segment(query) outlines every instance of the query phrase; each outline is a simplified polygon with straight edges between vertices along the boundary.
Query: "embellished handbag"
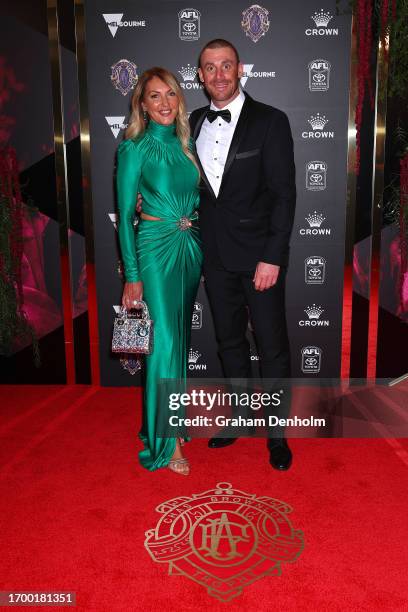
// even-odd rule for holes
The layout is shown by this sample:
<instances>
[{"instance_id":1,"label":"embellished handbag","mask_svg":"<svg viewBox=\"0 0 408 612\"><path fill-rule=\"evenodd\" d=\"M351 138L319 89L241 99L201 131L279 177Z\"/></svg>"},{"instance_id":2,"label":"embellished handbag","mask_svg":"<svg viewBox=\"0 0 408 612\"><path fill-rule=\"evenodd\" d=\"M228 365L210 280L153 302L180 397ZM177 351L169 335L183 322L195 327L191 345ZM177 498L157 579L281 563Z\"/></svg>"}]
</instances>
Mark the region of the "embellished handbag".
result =
<instances>
[{"instance_id":1,"label":"embellished handbag","mask_svg":"<svg viewBox=\"0 0 408 612\"><path fill-rule=\"evenodd\" d=\"M115 318L113 327L112 352L117 353L125 353L150 354L153 349L153 322L150 318L149 311L147 305L143 300L136 303L142 306L141 310L142 312L141 316L134 314L130 314L123 306Z\"/></svg>"}]
</instances>

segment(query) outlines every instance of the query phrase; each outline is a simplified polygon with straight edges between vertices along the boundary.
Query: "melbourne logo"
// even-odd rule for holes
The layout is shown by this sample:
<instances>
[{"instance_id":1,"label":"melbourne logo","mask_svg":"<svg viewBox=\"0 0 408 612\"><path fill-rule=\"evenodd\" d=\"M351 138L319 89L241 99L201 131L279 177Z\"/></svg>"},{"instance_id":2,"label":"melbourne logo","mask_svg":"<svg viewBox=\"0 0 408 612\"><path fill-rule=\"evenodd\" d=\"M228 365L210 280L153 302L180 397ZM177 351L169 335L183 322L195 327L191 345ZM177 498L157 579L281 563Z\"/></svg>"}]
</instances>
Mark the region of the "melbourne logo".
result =
<instances>
[{"instance_id":1,"label":"melbourne logo","mask_svg":"<svg viewBox=\"0 0 408 612\"><path fill-rule=\"evenodd\" d=\"M321 319L321 315L326 311L320 306L313 303L312 305L307 306L304 310L308 318L299 320L298 323L300 327L328 327L330 324L329 320Z\"/></svg>"},{"instance_id":2,"label":"melbourne logo","mask_svg":"<svg viewBox=\"0 0 408 612\"><path fill-rule=\"evenodd\" d=\"M187 8L182 10L178 13L179 23L179 38L184 41L194 41L200 39L200 21L201 13L197 10L193 8Z\"/></svg>"},{"instance_id":3,"label":"melbourne logo","mask_svg":"<svg viewBox=\"0 0 408 612\"><path fill-rule=\"evenodd\" d=\"M119 221L119 215L115 213L108 213L108 216L113 225L116 231L118 229L117 226L117 225ZM133 226L136 228L138 224L139 220L139 217L137 216L136 215L133 222Z\"/></svg>"},{"instance_id":4,"label":"melbourne logo","mask_svg":"<svg viewBox=\"0 0 408 612\"><path fill-rule=\"evenodd\" d=\"M293 527L289 518L292 509L286 502L263 495L259 497L233 488L229 482L221 482L213 489L196 494L174 498L159 505L156 510L161 516L155 528L146 531L145 547L154 561L168 566L168 574L189 578L206 589L209 596L227 602L240 595L246 586L264 577L280 576L285 563L292 563L298 559L304 547L303 532Z\"/></svg>"},{"instance_id":5,"label":"melbourne logo","mask_svg":"<svg viewBox=\"0 0 408 612\"><path fill-rule=\"evenodd\" d=\"M203 89L205 87L200 83L196 81L197 74L197 66L191 66L188 62L187 66L182 66L180 70L178 70L183 79L183 82L180 82L180 88L188 90L194 89L195 90Z\"/></svg>"},{"instance_id":6,"label":"melbourne logo","mask_svg":"<svg viewBox=\"0 0 408 612\"><path fill-rule=\"evenodd\" d=\"M125 116L115 117L109 117L105 116L105 118L116 140L120 131L127 128L127 124L124 124L124 122Z\"/></svg>"},{"instance_id":7,"label":"melbourne logo","mask_svg":"<svg viewBox=\"0 0 408 612\"><path fill-rule=\"evenodd\" d=\"M113 225L115 229L116 231L117 229L118 215L115 213L108 213L109 218Z\"/></svg>"},{"instance_id":8,"label":"melbourne logo","mask_svg":"<svg viewBox=\"0 0 408 612\"><path fill-rule=\"evenodd\" d=\"M136 64L126 59L121 59L112 66L111 67L111 81L114 87L118 90L125 96L134 88L138 80L137 69Z\"/></svg>"},{"instance_id":9,"label":"melbourne logo","mask_svg":"<svg viewBox=\"0 0 408 612\"><path fill-rule=\"evenodd\" d=\"M255 43L268 32L270 24L268 17L270 11L256 4L251 6L242 12L242 17L241 26L248 37Z\"/></svg>"},{"instance_id":10,"label":"melbourne logo","mask_svg":"<svg viewBox=\"0 0 408 612\"><path fill-rule=\"evenodd\" d=\"M243 89L244 88L249 77L250 78L275 78L276 75L275 71L267 71L269 72L261 71L253 71L254 64L243 64L243 75L240 80L240 83Z\"/></svg>"},{"instance_id":11,"label":"melbourne logo","mask_svg":"<svg viewBox=\"0 0 408 612\"><path fill-rule=\"evenodd\" d=\"M113 37L116 35L118 28L127 27L145 27L146 25L145 20L137 21L134 20L130 21L122 21L123 13L121 14L103 14L103 17Z\"/></svg>"},{"instance_id":12,"label":"melbourne logo","mask_svg":"<svg viewBox=\"0 0 408 612\"><path fill-rule=\"evenodd\" d=\"M306 163L306 188L311 191L320 191L326 189L327 162L321 161L311 161Z\"/></svg>"},{"instance_id":13,"label":"melbourne logo","mask_svg":"<svg viewBox=\"0 0 408 612\"><path fill-rule=\"evenodd\" d=\"M190 348L188 356L188 366L189 370L206 370L208 365L204 364L198 363L200 358L203 355L197 351L196 351L191 348Z\"/></svg>"},{"instance_id":14,"label":"melbourne logo","mask_svg":"<svg viewBox=\"0 0 408 612\"><path fill-rule=\"evenodd\" d=\"M326 259L320 256L309 256L304 260L305 266L305 283L310 284L323 284L325 280L326 264Z\"/></svg>"},{"instance_id":15,"label":"melbourne logo","mask_svg":"<svg viewBox=\"0 0 408 612\"><path fill-rule=\"evenodd\" d=\"M308 64L309 78L309 87L310 91L327 91L329 88L330 74L331 64L327 60L321 59L317 59L312 61Z\"/></svg>"},{"instance_id":16,"label":"melbourne logo","mask_svg":"<svg viewBox=\"0 0 408 612\"><path fill-rule=\"evenodd\" d=\"M321 227L326 219L322 213L317 213L317 211L312 212L314 213L309 213L305 219L310 227L304 228L300 228L298 233L302 236L329 236L331 233L331 229Z\"/></svg>"},{"instance_id":17,"label":"melbourne logo","mask_svg":"<svg viewBox=\"0 0 408 612\"><path fill-rule=\"evenodd\" d=\"M193 311L192 320L192 329L198 330L197 329L202 329L202 323L203 305L197 302L195 302Z\"/></svg>"},{"instance_id":18,"label":"melbourne logo","mask_svg":"<svg viewBox=\"0 0 408 612\"><path fill-rule=\"evenodd\" d=\"M326 12L321 8L320 11L316 11L311 17L315 24L316 28L307 28L304 33L308 36L338 36L338 28L327 28L328 24L333 18L330 12Z\"/></svg>"},{"instance_id":19,"label":"melbourne logo","mask_svg":"<svg viewBox=\"0 0 408 612\"><path fill-rule=\"evenodd\" d=\"M322 350L320 347L312 346L308 346L301 349L301 369L303 373L308 374L316 374L320 372L321 366L322 354Z\"/></svg>"},{"instance_id":20,"label":"melbourne logo","mask_svg":"<svg viewBox=\"0 0 408 612\"><path fill-rule=\"evenodd\" d=\"M334 139L334 131L324 130L325 127L329 121L324 114L317 113L314 115L312 114L308 120L308 122L312 130L304 131L302 133L302 139Z\"/></svg>"}]
</instances>

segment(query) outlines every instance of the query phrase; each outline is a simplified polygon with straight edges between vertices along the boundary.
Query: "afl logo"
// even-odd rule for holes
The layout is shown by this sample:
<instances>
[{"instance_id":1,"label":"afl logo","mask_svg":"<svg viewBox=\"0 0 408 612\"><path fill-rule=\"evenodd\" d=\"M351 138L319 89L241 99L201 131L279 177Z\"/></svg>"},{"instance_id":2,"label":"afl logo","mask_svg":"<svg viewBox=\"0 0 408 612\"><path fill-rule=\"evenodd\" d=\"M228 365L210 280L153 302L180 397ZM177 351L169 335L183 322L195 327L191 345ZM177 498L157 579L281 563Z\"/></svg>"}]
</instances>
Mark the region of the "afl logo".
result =
<instances>
[{"instance_id":1,"label":"afl logo","mask_svg":"<svg viewBox=\"0 0 408 612\"><path fill-rule=\"evenodd\" d=\"M301 349L301 358L302 356L301 367L302 373L307 374L316 374L320 372L321 365L322 351L321 347L312 346L308 346Z\"/></svg>"},{"instance_id":2,"label":"afl logo","mask_svg":"<svg viewBox=\"0 0 408 612\"><path fill-rule=\"evenodd\" d=\"M309 87L310 91L327 91L329 88L330 74L331 64L327 60L321 59L311 61L308 65L309 79Z\"/></svg>"},{"instance_id":3,"label":"afl logo","mask_svg":"<svg viewBox=\"0 0 408 612\"><path fill-rule=\"evenodd\" d=\"M326 189L327 163L323 161L311 161L306 163L306 189L313 191L321 191Z\"/></svg>"},{"instance_id":4,"label":"afl logo","mask_svg":"<svg viewBox=\"0 0 408 612\"><path fill-rule=\"evenodd\" d=\"M200 37L200 21L201 13L197 10L193 8L187 8L182 10L178 13L179 23L179 38L184 41L197 41Z\"/></svg>"},{"instance_id":5,"label":"afl logo","mask_svg":"<svg viewBox=\"0 0 408 612\"><path fill-rule=\"evenodd\" d=\"M323 284L325 280L326 262L325 258L318 256L310 256L305 259L305 283L310 284Z\"/></svg>"}]
</instances>

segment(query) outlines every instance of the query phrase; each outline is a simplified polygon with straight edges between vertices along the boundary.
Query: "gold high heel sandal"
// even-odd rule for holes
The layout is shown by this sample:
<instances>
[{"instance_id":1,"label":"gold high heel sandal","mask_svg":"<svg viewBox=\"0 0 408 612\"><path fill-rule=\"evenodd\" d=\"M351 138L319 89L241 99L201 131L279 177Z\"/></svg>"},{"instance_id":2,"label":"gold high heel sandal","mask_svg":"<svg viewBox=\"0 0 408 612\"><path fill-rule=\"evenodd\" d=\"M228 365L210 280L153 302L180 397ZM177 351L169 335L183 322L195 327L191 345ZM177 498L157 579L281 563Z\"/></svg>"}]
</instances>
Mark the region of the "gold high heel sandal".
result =
<instances>
[{"instance_id":1,"label":"gold high heel sandal","mask_svg":"<svg viewBox=\"0 0 408 612\"><path fill-rule=\"evenodd\" d=\"M178 459L172 459L170 460L168 465L169 469L179 474L188 476L190 472L190 466L189 462L187 458L180 458Z\"/></svg>"}]
</instances>

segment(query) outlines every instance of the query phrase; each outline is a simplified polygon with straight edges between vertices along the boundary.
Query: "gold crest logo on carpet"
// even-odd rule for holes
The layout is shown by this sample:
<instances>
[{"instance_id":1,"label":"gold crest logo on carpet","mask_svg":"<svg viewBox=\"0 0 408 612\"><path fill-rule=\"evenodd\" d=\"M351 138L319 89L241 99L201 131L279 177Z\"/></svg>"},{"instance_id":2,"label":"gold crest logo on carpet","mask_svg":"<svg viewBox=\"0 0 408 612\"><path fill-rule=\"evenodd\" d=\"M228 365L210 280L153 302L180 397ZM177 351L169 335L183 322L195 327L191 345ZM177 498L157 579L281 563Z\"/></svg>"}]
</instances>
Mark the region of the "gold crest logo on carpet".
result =
<instances>
[{"instance_id":1,"label":"gold crest logo on carpet","mask_svg":"<svg viewBox=\"0 0 408 612\"><path fill-rule=\"evenodd\" d=\"M288 517L293 509L285 502L265 496L260 497L234 489L230 483L218 483L215 489L188 496L171 499L159 505L155 510L162 515L155 528L146 531L145 546L155 562L169 564L169 575L181 575L191 579L205 587L210 595L222 601L228 601L241 594L245 587L263 577L281 575L283 564L295 562L304 548L303 531L294 529Z\"/></svg>"}]
</instances>

